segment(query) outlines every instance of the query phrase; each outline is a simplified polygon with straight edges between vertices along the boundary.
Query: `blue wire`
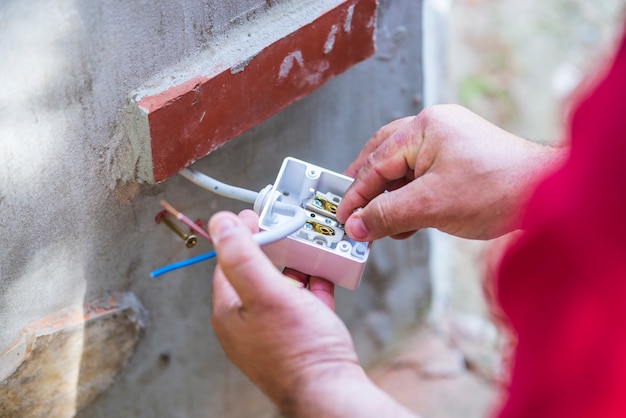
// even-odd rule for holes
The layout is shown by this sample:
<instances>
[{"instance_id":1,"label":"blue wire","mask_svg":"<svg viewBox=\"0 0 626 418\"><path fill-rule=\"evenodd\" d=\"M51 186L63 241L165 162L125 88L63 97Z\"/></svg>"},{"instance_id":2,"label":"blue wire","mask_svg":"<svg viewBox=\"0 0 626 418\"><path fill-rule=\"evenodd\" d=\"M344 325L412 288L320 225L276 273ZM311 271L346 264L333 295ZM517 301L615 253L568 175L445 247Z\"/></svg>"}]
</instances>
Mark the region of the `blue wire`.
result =
<instances>
[{"instance_id":1,"label":"blue wire","mask_svg":"<svg viewBox=\"0 0 626 418\"><path fill-rule=\"evenodd\" d=\"M153 279L161 275L180 268L186 267L193 264L197 263L214 258L216 255L216 251L212 251L187 259L183 260L164 266L153 271L149 274Z\"/></svg>"}]
</instances>

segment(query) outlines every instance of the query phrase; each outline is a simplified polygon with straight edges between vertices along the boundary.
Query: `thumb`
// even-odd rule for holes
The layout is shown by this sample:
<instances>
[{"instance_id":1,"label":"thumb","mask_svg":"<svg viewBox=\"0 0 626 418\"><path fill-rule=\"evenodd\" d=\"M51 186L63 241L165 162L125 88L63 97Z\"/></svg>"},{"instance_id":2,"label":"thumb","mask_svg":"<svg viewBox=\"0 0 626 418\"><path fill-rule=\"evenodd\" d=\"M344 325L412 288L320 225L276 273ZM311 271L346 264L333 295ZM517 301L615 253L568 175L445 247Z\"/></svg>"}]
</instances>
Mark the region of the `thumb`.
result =
<instances>
[{"instance_id":1,"label":"thumb","mask_svg":"<svg viewBox=\"0 0 626 418\"><path fill-rule=\"evenodd\" d=\"M365 207L351 215L345 223L345 230L352 239L359 241L372 241L386 236L399 237L409 236L411 232L430 226L428 213L432 206L429 202L429 194L422 186L423 178L419 178L396 190L380 194L370 201Z\"/></svg>"},{"instance_id":2,"label":"thumb","mask_svg":"<svg viewBox=\"0 0 626 418\"><path fill-rule=\"evenodd\" d=\"M244 306L259 302L264 303L271 303L285 293L294 288L283 279L282 275L265 255L253 238L251 232L241 219L231 212L219 212L212 217L209 222L209 229L217 254L218 263L223 273L239 296Z\"/></svg>"}]
</instances>

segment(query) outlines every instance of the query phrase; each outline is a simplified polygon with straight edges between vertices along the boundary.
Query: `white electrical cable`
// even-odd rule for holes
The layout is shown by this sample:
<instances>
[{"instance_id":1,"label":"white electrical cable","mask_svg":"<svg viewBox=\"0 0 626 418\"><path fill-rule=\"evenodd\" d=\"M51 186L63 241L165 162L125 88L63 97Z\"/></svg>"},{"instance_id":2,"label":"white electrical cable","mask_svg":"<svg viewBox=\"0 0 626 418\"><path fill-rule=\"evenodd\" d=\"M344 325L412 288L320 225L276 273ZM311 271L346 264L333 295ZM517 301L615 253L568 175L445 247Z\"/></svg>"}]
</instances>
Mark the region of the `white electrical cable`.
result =
<instances>
[{"instance_id":1,"label":"white electrical cable","mask_svg":"<svg viewBox=\"0 0 626 418\"><path fill-rule=\"evenodd\" d=\"M221 196L227 197L245 202L254 204L256 212L260 215L260 210L265 204L271 190L271 186L264 188L261 193L239 187L229 185L190 168L185 168L179 174L194 183ZM261 232L254 234L255 240L259 245L265 245L286 237L292 234L302 227L306 222L306 212L300 207L276 201L274 204L274 210L279 214L288 216L289 220L283 223L279 226L268 231Z\"/></svg>"},{"instance_id":2,"label":"white electrical cable","mask_svg":"<svg viewBox=\"0 0 626 418\"><path fill-rule=\"evenodd\" d=\"M280 202L274 202L274 211L279 214L289 216L289 219L272 229L254 234L255 241L261 246L283 239L302 228L306 222L307 215L304 209L300 207Z\"/></svg>"},{"instance_id":3,"label":"white electrical cable","mask_svg":"<svg viewBox=\"0 0 626 418\"><path fill-rule=\"evenodd\" d=\"M257 212L260 216L260 210L265 204L269 196L271 190L271 186L264 188L261 193L223 183L211 177L197 171L185 167L180 173L185 178L202 187L219 195L226 197L235 199L254 204ZM304 225L306 221L306 212L300 207L283 203L279 201L275 201L273 205L275 213L288 216L289 220L277 227L270 230L255 234L255 239L259 245L265 245L283 238L296 231Z\"/></svg>"},{"instance_id":4,"label":"white electrical cable","mask_svg":"<svg viewBox=\"0 0 626 418\"><path fill-rule=\"evenodd\" d=\"M188 168L184 168L179 174L197 185L222 196L238 200L249 203L254 203L259 193L257 192L223 183L204 174Z\"/></svg>"},{"instance_id":5,"label":"white electrical cable","mask_svg":"<svg viewBox=\"0 0 626 418\"><path fill-rule=\"evenodd\" d=\"M259 193L222 183L194 170L184 169L180 174L189 180L206 189L223 196L254 204L255 209L258 213L270 198L272 186L268 186ZM306 222L307 215L304 209L298 206L287 204L277 200L273 202L273 212L289 218L273 229L255 233L253 237L260 247L285 238L303 227ZM188 259L179 261L157 269L151 272L151 277L155 278L165 273L216 257L216 252L212 251Z\"/></svg>"},{"instance_id":6,"label":"white electrical cable","mask_svg":"<svg viewBox=\"0 0 626 418\"><path fill-rule=\"evenodd\" d=\"M254 204L257 212L260 216L260 210L265 203L266 198L268 198L271 187L266 187L261 193L223 183L195 170L185 168L179 173L185 178L202 187L219 195L226 197L235 199ZM276 201L273 205L275 213L288 216L289 220L270 230L258 233L254 235L256 242L262 246L286 237L301 228L306 223L306 212L300 207ZM256 202L260 200L263 202Z\"/></svg>"}]
</instances>

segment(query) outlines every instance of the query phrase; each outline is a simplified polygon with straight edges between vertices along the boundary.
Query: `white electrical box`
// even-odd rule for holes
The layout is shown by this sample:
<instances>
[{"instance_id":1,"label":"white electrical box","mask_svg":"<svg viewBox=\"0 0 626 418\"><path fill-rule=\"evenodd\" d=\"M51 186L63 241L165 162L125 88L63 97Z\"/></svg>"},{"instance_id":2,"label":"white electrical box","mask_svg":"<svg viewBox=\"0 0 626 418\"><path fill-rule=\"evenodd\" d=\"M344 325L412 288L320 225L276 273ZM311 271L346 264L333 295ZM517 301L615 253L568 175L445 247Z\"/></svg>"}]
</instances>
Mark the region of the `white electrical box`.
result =
<instances>
[{"instance_id":1,"label":"white electrical box","mask_svg":"<svg viewBox=\"0 0 626 418\"><path fill-rule=\"evenodd\" d=\"M345 234L343 225L337 221L335 213L343 195L352 182L351 178L288 156L284 161L270 192L271 198L266 200L260 214L259 223L260 230L270 230L284 222L287 216L273 210L273 202L278 201L303 208L307 215L305 224L298 231L279 241L263 246L263 250L275 264L291 268L309 275L321 277L347 289L357 289L370 251L371 242L358 242L351 239Z\"/></svg>"}]
</instances>

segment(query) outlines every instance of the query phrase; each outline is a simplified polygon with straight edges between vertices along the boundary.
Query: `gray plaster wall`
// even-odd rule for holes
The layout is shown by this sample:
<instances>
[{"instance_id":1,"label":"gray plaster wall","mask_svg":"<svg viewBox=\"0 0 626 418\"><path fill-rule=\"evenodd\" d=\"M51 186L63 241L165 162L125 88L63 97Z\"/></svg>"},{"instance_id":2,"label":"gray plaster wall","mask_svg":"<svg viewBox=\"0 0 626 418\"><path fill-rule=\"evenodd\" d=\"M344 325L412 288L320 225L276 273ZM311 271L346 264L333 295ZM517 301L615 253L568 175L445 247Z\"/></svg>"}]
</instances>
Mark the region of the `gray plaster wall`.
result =
<instances>
[{"instance_id":1,"label":"gray plaster wall","mask_svg":"<svg viewBox=\"0 0 626 418\"><path fill-rule=\"evenodd\" d=\"M163 198L193 218L206 219L217 210L239 210L248 206L209 194L177 176L155 186L122 181L114 163L125 134L124 111L129 93L158 72L194 54L235 20L245 31L245 15L262 11L273 2L249 0L227 1L119 1L95 2L3 0L0 4L0 335L0 354L9 348L28 324L50 313L82 305L113 292L132 291L147 310L147 327L133 357L112 386L77 415L85 417L134 416L138 417L273 416L273 409L258 391L226 360L210 327L210 291L213 262L207 262L151 280L148 273L155 268L211 249L203 242L187 250L171 232L153 221ZM232 184L258 189L273 181L284 156L293 156L341 172L378 127L398 117L414 114L421 108L421 3L414 0L379 0L376 55L334 79L315 92L195 163L194 167ZM429 297L427 236L420 233L406 241L384 240L376 243L361 286L357 291L337 290L337 311L350 327L363 363L370 364L427 310ZM116 350L105 344L101 350Z\"/></svg>"}]
</instances>

